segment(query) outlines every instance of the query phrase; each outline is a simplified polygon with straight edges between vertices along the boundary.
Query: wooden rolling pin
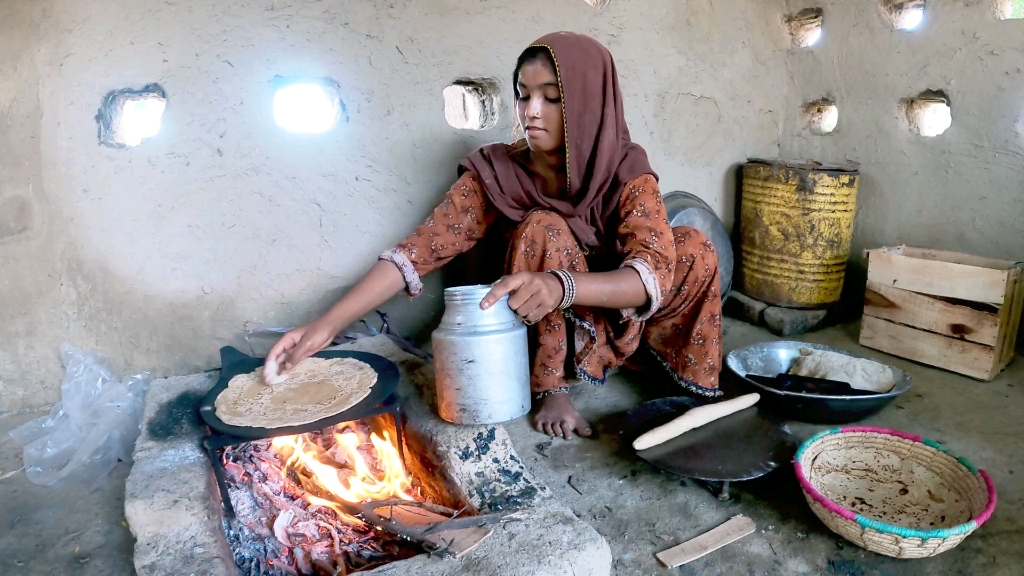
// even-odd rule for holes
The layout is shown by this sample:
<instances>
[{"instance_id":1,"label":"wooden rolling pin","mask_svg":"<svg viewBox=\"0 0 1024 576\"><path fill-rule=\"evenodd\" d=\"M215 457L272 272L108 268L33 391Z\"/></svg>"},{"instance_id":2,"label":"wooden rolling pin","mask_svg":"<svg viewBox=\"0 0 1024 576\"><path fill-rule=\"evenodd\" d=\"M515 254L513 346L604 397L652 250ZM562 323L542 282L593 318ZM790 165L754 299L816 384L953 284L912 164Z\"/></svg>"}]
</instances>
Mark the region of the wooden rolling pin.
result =
<instances>
[{"instance_id":1,"label":"wooden rolling pin","mask_svg":"<svg viewBox=\"0 0 1024 576\"><path fill-rule=\"evenodd\" d=\"M754 405L761 397L756 393L752 393L726 401L697 407L690 410L666 424L655 428L639 436L633 443L633 448L639 451L661 444L686 432Z\"/></svg>"}]
</instances>

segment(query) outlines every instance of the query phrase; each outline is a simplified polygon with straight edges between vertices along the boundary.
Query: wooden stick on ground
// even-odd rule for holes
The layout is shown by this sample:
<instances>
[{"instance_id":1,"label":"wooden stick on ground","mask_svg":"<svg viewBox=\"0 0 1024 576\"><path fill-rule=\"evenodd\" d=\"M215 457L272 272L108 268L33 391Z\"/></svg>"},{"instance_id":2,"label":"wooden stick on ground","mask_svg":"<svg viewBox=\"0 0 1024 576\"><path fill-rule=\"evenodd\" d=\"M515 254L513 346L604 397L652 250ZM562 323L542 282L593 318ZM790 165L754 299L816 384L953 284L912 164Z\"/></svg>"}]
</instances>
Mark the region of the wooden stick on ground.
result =
<instances>
[{"instance_id":1,"label":"wooden stick on ground","mask_svg":"<svg viewBox=\"0 0 1024 576\"><path fill-rule=\"evenodd\" d=\"M740 539L756 531L756 526L752 520L742 515L738 515L723 524L682 544L655 555L667 568L673 568L694 560Z\"/></svg>"}]
</instances>

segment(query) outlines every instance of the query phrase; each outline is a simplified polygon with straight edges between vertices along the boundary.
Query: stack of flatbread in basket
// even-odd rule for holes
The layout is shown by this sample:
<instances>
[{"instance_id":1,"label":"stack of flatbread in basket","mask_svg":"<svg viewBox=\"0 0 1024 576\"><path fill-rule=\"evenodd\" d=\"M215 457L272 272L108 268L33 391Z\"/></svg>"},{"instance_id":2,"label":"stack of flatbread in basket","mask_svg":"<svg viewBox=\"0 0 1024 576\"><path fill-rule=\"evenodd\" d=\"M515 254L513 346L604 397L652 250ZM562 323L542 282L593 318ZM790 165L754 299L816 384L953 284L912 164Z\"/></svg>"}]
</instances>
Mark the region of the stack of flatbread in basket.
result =
<instances>
[{"instance_id":1,"label":"stack of flatbread in basket","mask_svg":"<svg viewBox=\"0 0 1024 576\"><path fill-rule=\"evenodd\" d=\"M308 424L339 413L355 405L366 397L377 380L377 374L370 365L352 358L337 358L333 359L307 358L295 367L284 382L272 386L263 381L262 367L252 372L235 376L229 381L228 386L215 400L216 416L227 425L265 428L275 428Z\"/></svg>"}]
</instances>

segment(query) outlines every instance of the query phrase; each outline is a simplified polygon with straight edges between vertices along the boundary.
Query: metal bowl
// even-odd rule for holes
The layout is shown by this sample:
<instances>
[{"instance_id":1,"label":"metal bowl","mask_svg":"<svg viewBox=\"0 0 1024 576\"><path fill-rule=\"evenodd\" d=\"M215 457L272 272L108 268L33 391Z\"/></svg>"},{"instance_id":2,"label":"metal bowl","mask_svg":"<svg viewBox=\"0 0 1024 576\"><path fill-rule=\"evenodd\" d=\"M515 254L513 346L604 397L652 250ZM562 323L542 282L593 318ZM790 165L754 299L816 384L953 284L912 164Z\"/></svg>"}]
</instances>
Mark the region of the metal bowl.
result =
<instances>
[{"instance_id":1,"label":"metal bowl","mask_svg":"<svg viewBox=\"0 0 1024 576\"><path fill-rule=\"evenodd\" d=\"M897 397L911 388L912 376L893 366L887 365L892 371L895 379L895 386L887 393L862 396L834 396L782 391L771 388L746 378L747 374L773 377L781 373L787 373L800 354L799 349L804 348L835 352L854 357L862 357L856 354L818 344L790 341L777 341L750 345L734 350L727 355L726 366L735 376L737 381L761 394L764 405L768 408L803 422L837 424L855 422L879 412Z\"/></svg>"}]
</instances>

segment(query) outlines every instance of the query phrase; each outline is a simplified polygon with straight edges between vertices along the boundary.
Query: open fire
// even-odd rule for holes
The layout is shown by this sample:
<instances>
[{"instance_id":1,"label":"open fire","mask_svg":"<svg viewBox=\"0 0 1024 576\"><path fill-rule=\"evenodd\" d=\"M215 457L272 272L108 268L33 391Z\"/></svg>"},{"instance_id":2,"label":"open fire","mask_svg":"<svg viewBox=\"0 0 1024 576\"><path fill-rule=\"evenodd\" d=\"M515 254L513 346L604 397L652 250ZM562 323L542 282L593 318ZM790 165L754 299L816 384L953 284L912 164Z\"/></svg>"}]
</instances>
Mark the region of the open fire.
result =
<instances>
[{"instance_id":1,"label":"open fire","mask_svg":"<svg viewBox=\"0 0 1024 576\"><path fill-rule=\"evenodd\" d=\"M308 441L307 449L331 456L325 462L349 489L357 463L339 455L352 453L336 445L335 435L353 431L366 440L356 449L373 478L363 477L374 490L386 477L381 460L394 461L392 456L378 458L370 433L403 449L407 483L400 486L407 496L426 502L409 501L392 491L394 504L352 503L332 493L308 494L298 477L312 475L297 458L287 470L292 453L274 448L272 439L246 440L209 427L195 414L196 406L216 383L216 372L166 379L147 393L145 415L125 493L126 520L135 536L134 564L139 576L179 576L193 573L234 575L319 574L370 573L460 576L489 573L608 573L612 555L602 537L562 505L529 473L502 427L452 426L440 420L409 382L430 386L430 369L394 352L385 336L361 343L368 351L386 353L411 375L401 383L401 419L395 420L390 412L362 418L356 424L337 426L290 442ZM332 508L313 504L307 495L330 501L360 522L344 522ZM287 510L291 518L278 519Z\"/></svg>"},{"instance_id":2,"label":"open fire","mask_svg":"<svg viewBox=\"0 0 1024 576\"><path fill-rule=\"evenodd\" d=\"M256 441L228 448L223 455L230 497L237 516L234 522L224 525L238 565L246 575L337 575L370 569L386 563L410 557L424 551L418 545L373 526L353 514L354 506L365 502L406 501L412 503L425 501L419 486L406 472L390 434L385 430L374 432L364 421L342 423L321 432Z\"/></svg>"}]
</instances>

